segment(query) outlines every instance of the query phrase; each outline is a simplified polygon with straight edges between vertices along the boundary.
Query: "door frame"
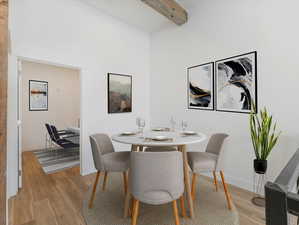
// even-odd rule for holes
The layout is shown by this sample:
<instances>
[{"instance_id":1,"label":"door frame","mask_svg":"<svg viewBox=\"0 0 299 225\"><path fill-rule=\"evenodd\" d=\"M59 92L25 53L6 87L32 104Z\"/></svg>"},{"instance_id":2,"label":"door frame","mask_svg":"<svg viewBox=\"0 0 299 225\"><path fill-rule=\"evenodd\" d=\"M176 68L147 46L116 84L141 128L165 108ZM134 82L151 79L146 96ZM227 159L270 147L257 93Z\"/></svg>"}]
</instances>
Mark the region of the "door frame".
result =
<instances>
[{"instance_id":1,"label":"door frame","mask_svg":"<svg viewBox=\"0 0 299 225\"><path fill-rule=\"evenodd\" d=\"M7 98L8 76L8 49L9 45L8 34L8 0L0 0L0 31L1 35L0 40L0 101L1 112L0 121L0 224L7 224L7 187L6 189L7 181Z\"/></svg>"},{"instance_id":2,"label":"door frame","mask_svg":"<svg viewBox=\"0 0 299 225\"><path fill-rule=\"evenodd\" d=\"M18 134L18 172L19 170L18 179L18 187L21 188L22 186L22 134L22 100L22 96L21 92L22 86L21 82L22 78L22 62L26 61L27 62L38 63L53 66L76 70L79 72L80 94L80 151L80 174L82 174L82 146L83 141L82 128L83 121L82 112L82 98L83 100L82 93L82 68L76 66L65 64L38 59L21 56L16 56L17 60L18 74L17 79L18 85L17 83L18 91L18 98L17 102L18 108L18 116L17 120Z\"/></svg>"}]
</instances>

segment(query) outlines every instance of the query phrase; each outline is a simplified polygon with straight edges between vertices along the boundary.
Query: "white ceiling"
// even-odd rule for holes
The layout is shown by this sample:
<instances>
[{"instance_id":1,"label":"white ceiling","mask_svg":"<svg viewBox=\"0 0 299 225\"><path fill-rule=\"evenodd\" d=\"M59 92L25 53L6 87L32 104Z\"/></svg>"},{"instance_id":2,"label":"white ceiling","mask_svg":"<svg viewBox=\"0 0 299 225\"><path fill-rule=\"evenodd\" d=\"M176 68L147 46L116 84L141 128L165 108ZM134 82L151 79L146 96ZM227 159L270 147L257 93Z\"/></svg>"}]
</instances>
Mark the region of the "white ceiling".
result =
<instances>
[{"instance_id":1,"label":"white ceiling","mask_svg":"<svg viewBox=\"0 0 299 225\"><path fill-rule=\"evenodd\" d=\"M177 26L163 16L158 13L154 10L139 0L81 0L86 3L98 9L103 12L119 19L126 23L134 26L147 32L151 33L162 29L171 26ZM186 10L190 9L195 5L198 0L177 0L177 2L183 6Z\"/></svg>"}]
</instances>

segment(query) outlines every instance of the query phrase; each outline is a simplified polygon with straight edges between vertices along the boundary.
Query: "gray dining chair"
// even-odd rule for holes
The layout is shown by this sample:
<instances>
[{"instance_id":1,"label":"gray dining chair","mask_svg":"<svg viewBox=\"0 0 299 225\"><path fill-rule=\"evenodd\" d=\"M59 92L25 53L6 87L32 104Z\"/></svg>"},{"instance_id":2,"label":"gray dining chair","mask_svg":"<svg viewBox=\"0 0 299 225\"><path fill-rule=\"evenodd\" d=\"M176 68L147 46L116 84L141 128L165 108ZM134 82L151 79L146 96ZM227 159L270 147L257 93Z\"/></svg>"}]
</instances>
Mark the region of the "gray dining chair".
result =
<instances>
[{"instance_id":1,"label":"gray dining chair","mask_svg":"<svg viewBox=\"0 0 299 225\"><path fill-rule=\"evenodd\" d=\"M175 221L175 225L180 225L177 206L177 199L181 199L181 204L183 203L184 181L183 165L182 152L172 151L174 152L132 152L131 155L129 181L129 189L133 197L132 225L136 225L139 209L139 202L155 205L160 205L172 202ZM182 204L182 210L184 207Z\"/></svg>"},{"instance_id":2,"label":"gray dining chair","mask_svg":"<svg viewBox=\"0 0 299 225\"><path fill-rule=\"evenodd\" d=\"M128 180L127 171L129 167L130 156L130 152L115 152L113 145L109 136L105 134L99 134L95 134L90 136L90 140L92 151L94 163L97 173L94 185L93 184L93 189L89 203L89 208L92 208L96 192L97 185L101 174L103 172L105 173L104 178L103 187L104 191L107 181L108 172L123 172L124 188L125 195L128 189Z\"/></svg>"},{"instance_id":3,"label":"gray dining chair","mask_svg":"<svg viewBox=\"0 0 299 225\"><path fill-rule=\"evenodd\" d=\"M216 133L211 136L207 145L205 152L188 152L188 159L189 165L193 173L192 180L192 196L195 200L196 190L196 179L198 174L202 172L212 172L213 174L215 187L218 192L218 183L217 179L216 172L220 172L221 177L225 194L227 200L228 208L231 209L231 197L226 184L223 171L219 162L221 162L222 150L222 146L224 141L229 135L222 133Z\"/></svg>"}]
</instances>

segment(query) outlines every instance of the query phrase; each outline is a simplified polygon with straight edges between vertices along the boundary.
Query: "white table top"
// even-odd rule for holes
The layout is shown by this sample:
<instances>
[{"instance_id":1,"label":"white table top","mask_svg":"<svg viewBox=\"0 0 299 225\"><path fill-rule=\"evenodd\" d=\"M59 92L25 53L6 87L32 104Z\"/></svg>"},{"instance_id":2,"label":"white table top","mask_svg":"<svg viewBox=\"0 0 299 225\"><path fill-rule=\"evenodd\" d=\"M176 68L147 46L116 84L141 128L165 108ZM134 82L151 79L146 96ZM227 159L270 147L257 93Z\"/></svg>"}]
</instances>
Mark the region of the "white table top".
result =
<instances>
[{"instance_id":1,"label":"white table top","mask_svg":"<svg viewBox=\"0 0 299 225\"><path fill-rule=\"evenodd\" d=\"M187 136L182 134L182 131L171 132L159 131L146 131L143 135L139 134L135 135L123 135L119 134L115 135L112 136L112 140L121 143L125 144L129 144L143 146L174 146L192 144L198 143L203 141L206 139L206 135L203 134L198 132L197 133L196 135L189 135ZM155 141L147 139L145 138L152 138L157 136L167 136L167 137L172 139L173 140L161 141Z\"/></svg>"},{"instance_id":2,"label":"white table top","mask_svg":"<svg viewBox=\"0 0 299 225\"><path fill-rule=\"evenodd\" d=\"M79 134L80 134L80 128L78 127L69 127L66 129L74 133Z\"/></svg>"}]
</instances>

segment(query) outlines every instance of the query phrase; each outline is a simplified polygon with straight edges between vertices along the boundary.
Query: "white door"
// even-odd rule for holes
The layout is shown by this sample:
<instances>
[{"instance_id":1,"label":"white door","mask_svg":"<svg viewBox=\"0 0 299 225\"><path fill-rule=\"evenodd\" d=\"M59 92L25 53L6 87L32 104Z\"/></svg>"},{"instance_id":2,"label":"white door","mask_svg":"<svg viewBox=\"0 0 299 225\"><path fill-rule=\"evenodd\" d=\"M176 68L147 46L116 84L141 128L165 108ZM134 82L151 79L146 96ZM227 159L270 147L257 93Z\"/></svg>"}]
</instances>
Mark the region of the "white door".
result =
<instances>
[{"instance_id":1,"label":"white door","mask_svg":"<svg viewBox=\"0 0 299 225\"><path fill-rule=\"evenodd\" d=\"M18 137L18 174L19 172L18 187L21 188L22 188L22 113L22 75L21 77L22 69L22 63L19 59L18 62L18 103L17 121Z\"/></svg>"}]
</instances>

